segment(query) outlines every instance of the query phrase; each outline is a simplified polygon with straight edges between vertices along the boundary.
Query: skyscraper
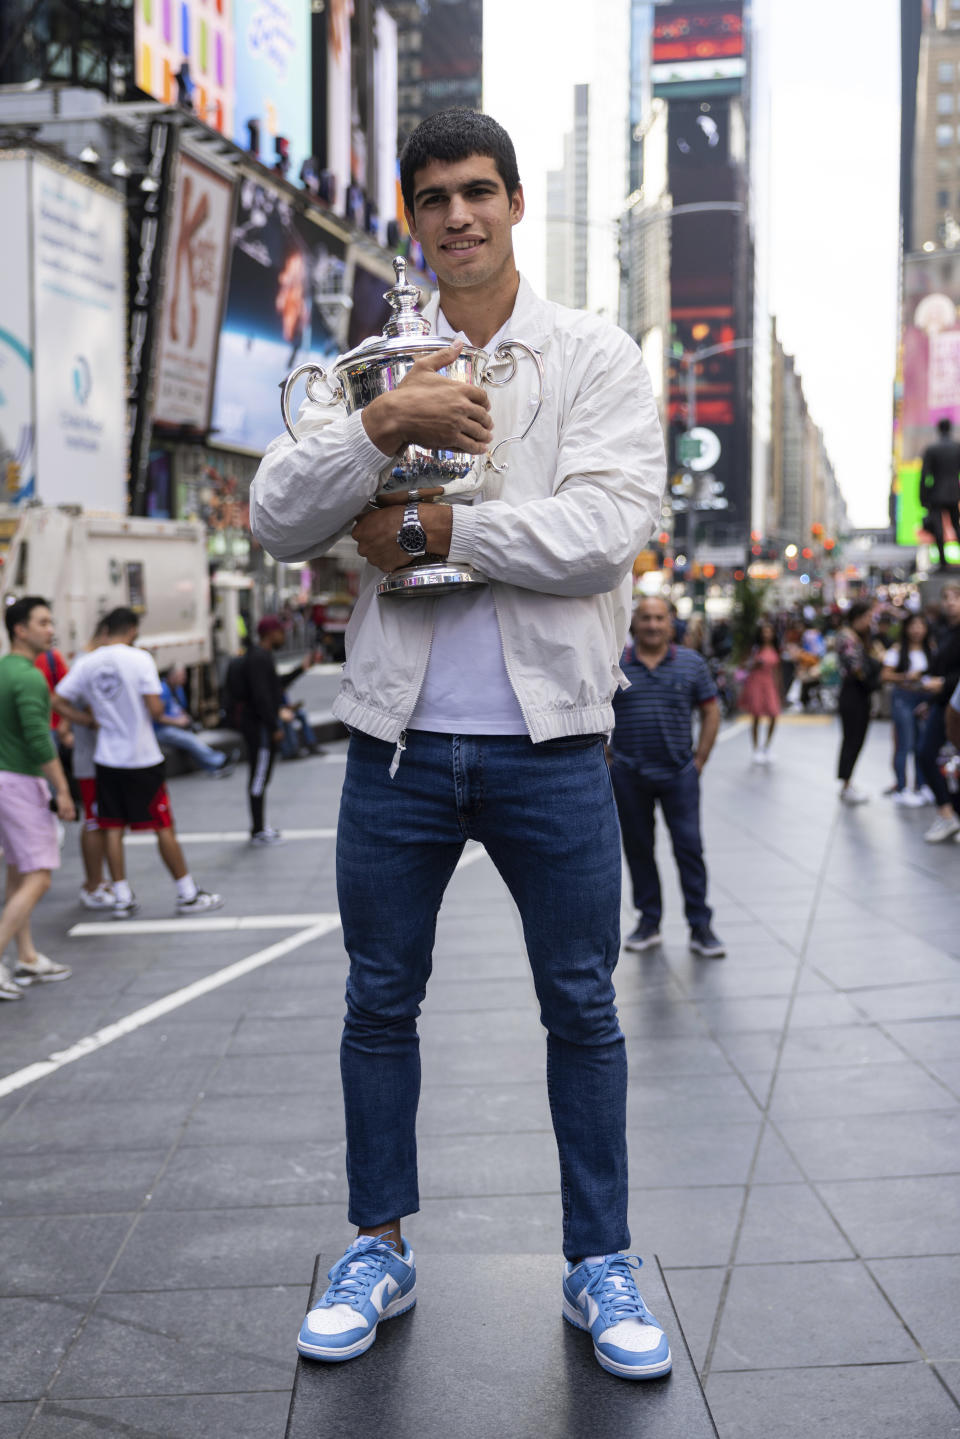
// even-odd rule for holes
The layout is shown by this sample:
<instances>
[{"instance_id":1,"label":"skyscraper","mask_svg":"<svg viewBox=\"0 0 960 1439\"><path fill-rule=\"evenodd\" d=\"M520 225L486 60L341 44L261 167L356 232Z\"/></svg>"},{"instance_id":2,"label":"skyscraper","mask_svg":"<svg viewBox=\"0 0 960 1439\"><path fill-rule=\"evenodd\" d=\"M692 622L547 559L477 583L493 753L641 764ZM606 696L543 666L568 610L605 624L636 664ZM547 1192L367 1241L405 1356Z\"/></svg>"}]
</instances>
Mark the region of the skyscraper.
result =
<instances>
[{"instance_id":1,"label":"skyscraper","mask_svg":"<svg viewBox=\"0 0 960 1439\"><path fill-rule=\"evenodd\" d=\"M387 0L387 6L398 25L398 140L401 147L410 133L424 118L441 110L457 106L475 109L481 108L483 12L482 0Z\"/></svg>"},{"instance_id":2,"label":"skyscraper","mask_svg":"<svg viewBox=\"0 0 960 1439\"><path fill-rule=\"evenodd\" d=\"M585 308L588 303L589 216L588 211L590 132L590 86L582 84L574 86L574 127L564 138L563 166L558 170L547 172L547 262L546 281L547 299L576 308Z\"/></svg>"}]
</instances>

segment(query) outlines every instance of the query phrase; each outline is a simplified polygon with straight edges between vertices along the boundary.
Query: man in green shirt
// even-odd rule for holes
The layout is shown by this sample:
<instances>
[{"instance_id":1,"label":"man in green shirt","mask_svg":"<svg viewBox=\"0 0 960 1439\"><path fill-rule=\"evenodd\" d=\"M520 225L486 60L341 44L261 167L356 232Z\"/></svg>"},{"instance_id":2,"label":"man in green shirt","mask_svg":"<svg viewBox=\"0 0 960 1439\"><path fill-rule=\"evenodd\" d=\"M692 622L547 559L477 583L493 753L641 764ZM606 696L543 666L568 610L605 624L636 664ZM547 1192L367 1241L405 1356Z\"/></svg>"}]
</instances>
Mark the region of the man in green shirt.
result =
<instances>
[{"instance_id":1,"label":"man in green shirt","mask_svg":"<svg viewBox=\"0 0 960 1439\"><path fill-rule=\"evenodd\" d=\"M38 655L52 646L54 622L46 600L30 595L7 607L4 618L10 642L10 653L0 660L0 843L7 868L6 901L0 917L0 999L20 1000L24 984L66 979L71 969L37 952L30 932L30 918L36 905L50 886L52 870L60 865L56 825L47 780L53 789L56 813L62 821L76 818L66 778L52 740L50 691L41 671L34 666ZM13 938L17 943L17 960L14 972L2 960L3 951Z\"/></svg>"}]
</instances>

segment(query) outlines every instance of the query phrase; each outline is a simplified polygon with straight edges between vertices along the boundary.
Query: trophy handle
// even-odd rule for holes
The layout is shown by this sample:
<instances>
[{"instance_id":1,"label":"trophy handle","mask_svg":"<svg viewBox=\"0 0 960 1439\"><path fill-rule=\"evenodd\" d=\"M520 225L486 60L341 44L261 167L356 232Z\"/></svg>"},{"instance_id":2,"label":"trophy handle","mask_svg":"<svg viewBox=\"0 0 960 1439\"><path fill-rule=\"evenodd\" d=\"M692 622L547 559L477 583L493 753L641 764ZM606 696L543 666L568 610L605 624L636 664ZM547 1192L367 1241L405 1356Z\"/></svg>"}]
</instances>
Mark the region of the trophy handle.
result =
<instances>
[{"instance_id":1,"label":"trophy handle","mask_svg":"<svg viewBox=\"0 0 960 1439\"><path fill-rule=\"evenodd\" d=\"M293 386L301 376L307 375L306 390L308 398L319 404L331 404L343 399L343 392L341 386L332 384L326 371L320 366L314 363L305 363L295 369L280 383L281 393L281 412L285 427L294 442L298 442L298 438L293 428L289 413L289 397ZM314 387L321 382L326 385L328 393L324 396L317 394Z\"/></svg>"},{"instance_id":2,"label":"trophy handle","mask_svg":"<svg viewBox=\"0 0 960 1439\"><path fill-rule=\"evenodd\" d=\"M499 449L514 442L523 440L536 422L542 407L544 395L544 369L541 353L519 340L508 339L497 346L491 361L509 361L511 369L504 379L493 379L485 372L482 384L495 388L503 387L512 381L517 372L518 362L514 350L521 350L532 360L536 367L539 379L539 391L535 411L529 422L521 433L501 440L487 456L486 466L498 473L504 472L508 467L506 460L498 465L494 457Z\"/></svg>"}]
</instances>

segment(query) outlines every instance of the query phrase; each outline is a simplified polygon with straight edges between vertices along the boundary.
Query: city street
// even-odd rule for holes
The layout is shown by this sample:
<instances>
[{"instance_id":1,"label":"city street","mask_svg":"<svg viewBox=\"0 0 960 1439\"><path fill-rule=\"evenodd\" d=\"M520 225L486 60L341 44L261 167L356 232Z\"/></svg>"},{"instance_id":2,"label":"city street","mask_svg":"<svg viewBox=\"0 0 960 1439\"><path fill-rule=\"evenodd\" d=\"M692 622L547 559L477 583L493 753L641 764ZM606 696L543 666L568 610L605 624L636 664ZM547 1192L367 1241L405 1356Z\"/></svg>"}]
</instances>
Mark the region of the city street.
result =
<instances>
[{"instance_id":1,"label":"city street","mask_svg":"<svg viewBox=\"0 0 960 1439\"><path fill-rule=\"evenodd\" d=\"M875 724L858 777L876 797L856 811L837 806L832 775L838 737L831 719L787 719L774 768L751 768L745 728L726 728L706 774L706 833L717 929L730 949L724 962L690 957L669 858L664 950L622 959L617 982L632 1071L630 1122L634 1249L662 1265L722 1438L945 1439L960 1434L958 1032L957 846L922 844L926 812L897 810L878 797L887 780L888 728ZM294 1343L318 1251L340 1252L347 1236L337 1050L345 969L334 892L334 830L345 746L335 743L326 756L279 766L269 794L269 814L290 839L274 851L248 849L243 780L175 779L170 794L194 874L228 899L221 913L189 922L172 917L172 892L147 839L128 850L141 910L135 922L104 921L79 907L75 829L35 927L41 949L74 965L73 978L0 1007L0 1305L1 1439L76 1439L105 1433L183 1439L283 1435L296 1357ZM559 1179L543 1080L543 1045L514 910L484 851L468 846L441 917L435 972L422 1024L425 1079L420 1122L422 1210L407 1227L422 1254L557 1255L559 1327ZM482 1367L485 1314L465 1306L462 1321ZM457 1434L455 1386L431 1433ZM543 1432L518 1395L517 1436ZM376 1385L377 1349L359 1362Z\"/></svg>"}]
</instances>

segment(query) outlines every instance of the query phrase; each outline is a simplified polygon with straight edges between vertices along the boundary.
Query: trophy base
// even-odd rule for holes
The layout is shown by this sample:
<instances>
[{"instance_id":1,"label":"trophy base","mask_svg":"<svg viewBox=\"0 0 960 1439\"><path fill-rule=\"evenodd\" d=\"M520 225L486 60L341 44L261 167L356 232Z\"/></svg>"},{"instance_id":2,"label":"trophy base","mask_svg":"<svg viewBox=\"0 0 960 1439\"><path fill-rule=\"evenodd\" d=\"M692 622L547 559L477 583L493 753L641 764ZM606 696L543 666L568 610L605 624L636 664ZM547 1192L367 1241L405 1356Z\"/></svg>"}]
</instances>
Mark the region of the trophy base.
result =
<instances>
[{"instance_id":1,"label":"trophy base","mask_svg":"<svg viewBox=\"0 0 960 1439\"><path fill-rule=\"evenodd\" d=\"M468 565L458 565L442 562L410 566L387 575L376 587L377 596L430 596L458 592L470 587L484 585L488 582Z\"/></svg>"}]
</instances>

